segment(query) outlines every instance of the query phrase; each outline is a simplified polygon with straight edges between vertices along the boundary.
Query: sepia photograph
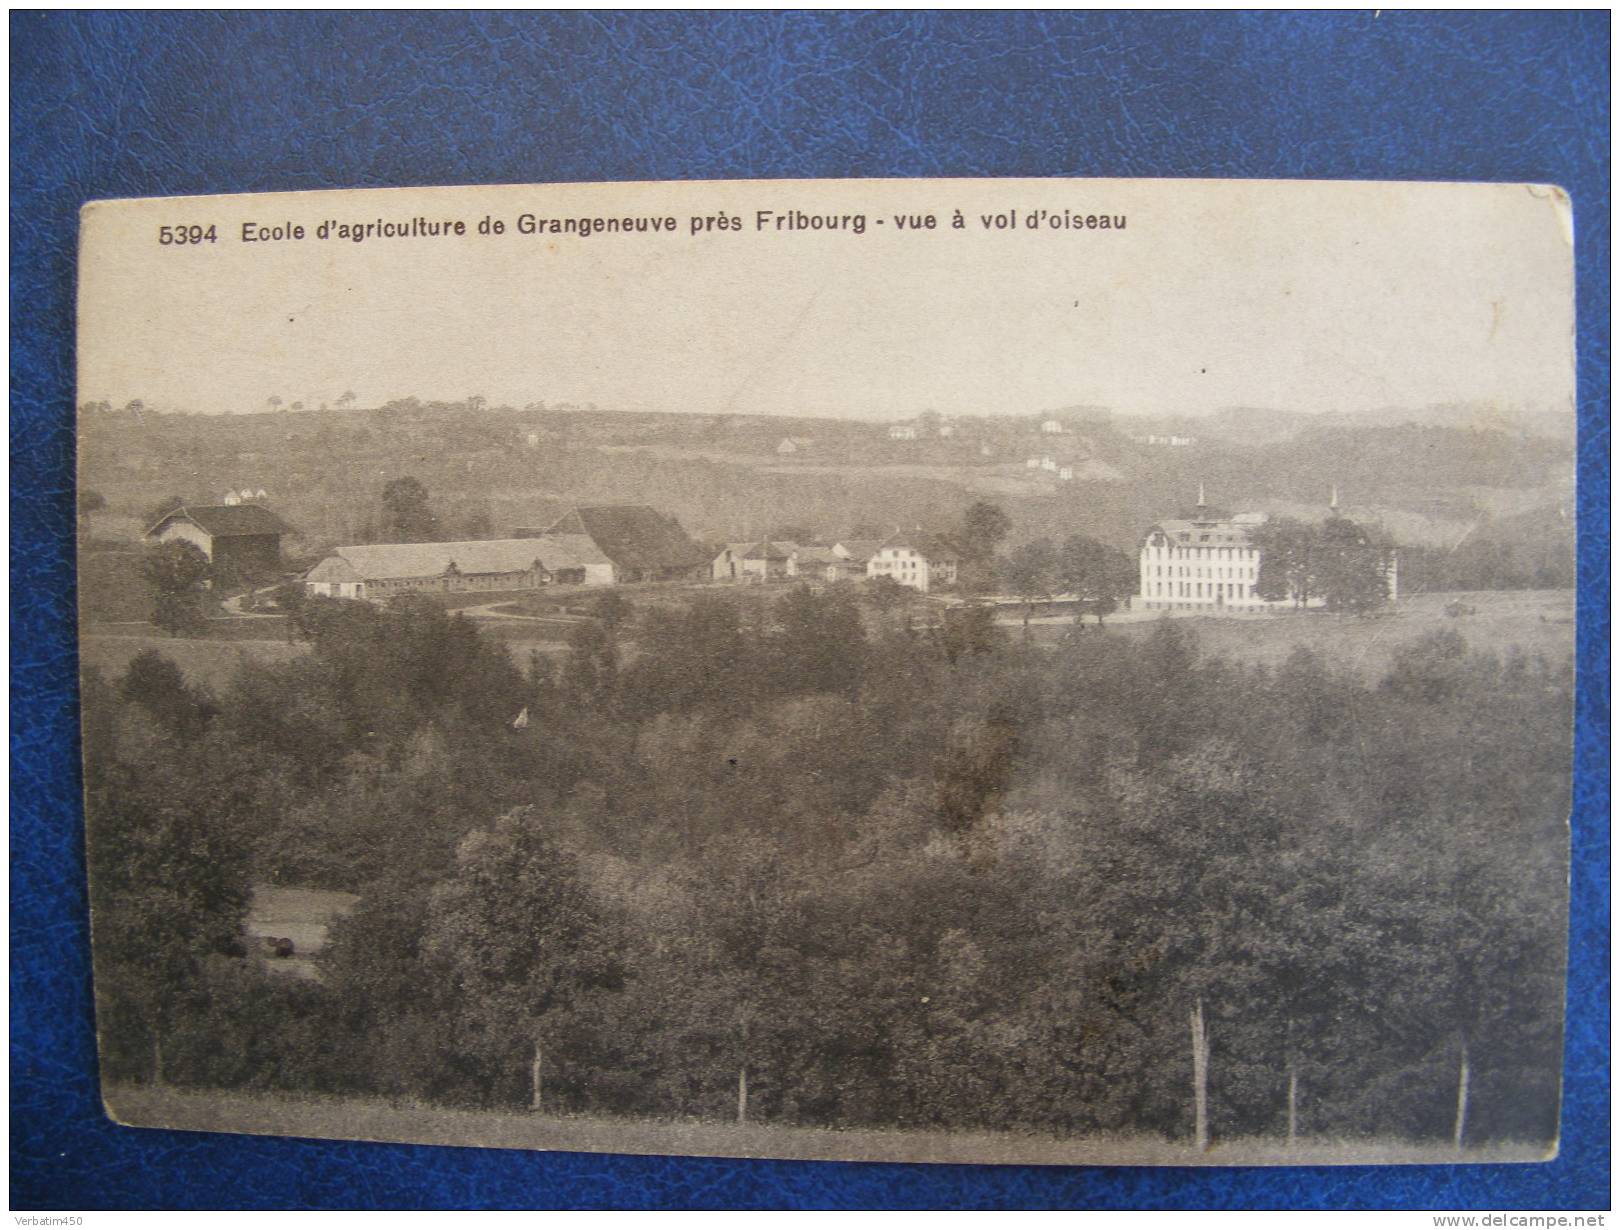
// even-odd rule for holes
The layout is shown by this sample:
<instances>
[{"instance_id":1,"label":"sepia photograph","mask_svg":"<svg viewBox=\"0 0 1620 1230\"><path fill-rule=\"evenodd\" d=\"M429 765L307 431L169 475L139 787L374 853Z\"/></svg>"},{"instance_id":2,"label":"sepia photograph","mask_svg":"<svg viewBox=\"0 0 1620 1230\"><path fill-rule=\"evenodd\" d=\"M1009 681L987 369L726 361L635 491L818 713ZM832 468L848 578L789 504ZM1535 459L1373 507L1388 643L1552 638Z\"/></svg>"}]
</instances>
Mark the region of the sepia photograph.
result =
<instances>
[{"instance_id":1,"label":"sepia photograph","mask_svg":"<svg viewBox=\"0 0 1620 1230\"><path fill-rule=\"evenodd\" d=\"M102 1101L127 1126L614 1153L921 1162L1170 1165L1540 1162L1557 1157L1562 1084L1575 656L1574 236L1568 196L1544 184L1219 180L917 179L546 184L93 201L82 210L78 273L77 566L88 887Z\"/></svg>"}]
</instances>

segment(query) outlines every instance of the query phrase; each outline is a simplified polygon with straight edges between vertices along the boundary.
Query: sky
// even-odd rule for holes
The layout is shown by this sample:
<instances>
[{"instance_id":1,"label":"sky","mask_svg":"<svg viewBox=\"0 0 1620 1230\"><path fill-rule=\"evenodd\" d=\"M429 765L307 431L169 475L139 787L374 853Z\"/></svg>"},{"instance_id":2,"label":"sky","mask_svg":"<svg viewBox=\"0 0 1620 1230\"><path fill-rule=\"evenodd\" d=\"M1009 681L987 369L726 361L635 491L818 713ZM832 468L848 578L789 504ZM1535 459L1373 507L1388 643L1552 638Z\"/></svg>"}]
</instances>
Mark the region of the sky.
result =
<instances>
[{"instance_id":1,"label":"sky","mask_svg":"<svg viewBox=\"0 0 1620 1230\"><path fill-rule=\"evenodd\" d=\"M1236 181L924 180L578 185L310 193L93 203L81 219L79 398L208 413L262 411L272 397L313 407L352 391L363 406L398 398L596 404L603 408L900 419L930 409L949 414L1027 414L1070 405L1107 406L1119 414L1199 415L1235 405L1346 412L1464 402L1573 412L1573 275L1568 204L1557 191L1533 186ZM675 229L631 234L520 233L520 218L672 217ZM461 237L336 239L337 224L461 219ZM161 244L162 226L213 227L213 242ZM1050 216L1124 218L1124 229L1052 228ZM242 226L304 228L304 238L243 242ZM792 227L793 213L846 221L836 231ZM900 224L933 215L933 230Z\"/></svg>"}]
</instances>

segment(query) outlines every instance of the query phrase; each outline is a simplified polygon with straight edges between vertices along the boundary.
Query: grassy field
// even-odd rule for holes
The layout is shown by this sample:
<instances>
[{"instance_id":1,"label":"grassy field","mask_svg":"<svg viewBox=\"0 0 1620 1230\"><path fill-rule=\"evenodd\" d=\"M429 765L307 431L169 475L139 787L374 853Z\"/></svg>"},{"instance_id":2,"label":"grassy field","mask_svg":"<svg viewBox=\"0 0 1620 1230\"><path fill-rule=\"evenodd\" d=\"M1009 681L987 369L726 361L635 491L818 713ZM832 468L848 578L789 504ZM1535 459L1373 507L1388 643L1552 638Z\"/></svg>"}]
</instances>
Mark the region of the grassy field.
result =
<instances>
[{"instance_id":1,"label":"grassy field","mask_svg":"<svg viewBox=\"0 0 1620 1230\"><path fill-rule=\"evenodd\" d=\"M176 663L190 681L217 690L226 686L244 660L285 661L309 653L308 643L288 644L285 639L246 639L218 640L194 638L173 638L155 634L120 635L86 631L80 638L81 669L98 668L110 681L122 674L135 656L146 649L156 649Z\"/></svg>"},{"instance_id":2,"label":"grassy field","mask_svg":"<svg viewBox=\"0 0 1620 1230\"><path fill-rule=\"evenodd\" d=\"M1547 1161L1557 1150L1542 1142L1507 1142L1457 1151L1448 1144L1387 1139L1246 1139L1218 1141L1202 1153L1187 1142L1147 1136L1061 1138L1022 1133L862 1130L839 1130L698 1121L676 1122L451 1110L372 1099L301 1098L139 1086L106 1086L103 1103L113 1120L128 1126L521 1149L790 1159L1042 1164L1219 1166L1275 1164L1344 1165Z\"/></svg>"},{"instance_id":3,"label":"grassy field","mask_svg":"<svg viewBox=\"0 0 1620 1230\"><path fill-rule=\"evenodd\" d=\"M265 966L275 972L312 978L319 976L313 959L325 945L331 923L354 907L359 900L354 894L316 889L255 884L244 929L252 941L275 937L290 939L295 947L295 956L266 960Z\"/></svg>"},{"instance_id":4,"label":"grassy field","mask_svg":"<svg viewBox=\"0 0 1620 1230\"><path fill-rule=\"evenodd\" d=\"M1544 655L1550 662L1569 661L1574 651L1573 593L1569 591L1515 591L1505 592L1420 595L1401 600L1393 614L1363 618L1314 613L1222 618L1174 614L1179 624L1196 634L1202 652L1236 661L1278 665L1297 647L1306 647L1339 664L1353 668L1369 681L1386 674L1396 649L1434 630L1456 630L1472 649L1504 652L1516 645L1531 655ZM1107 620L1108 635L1145 636L1162 616L1161 612L1137 612ZM1071 620L1064 618L1037 622L1030 631L1037 643L1050 643L1069 633ZM1475 607L1475 614L1450 617L1444 611L1453 600Z\"/></svg>"}]
</instances>

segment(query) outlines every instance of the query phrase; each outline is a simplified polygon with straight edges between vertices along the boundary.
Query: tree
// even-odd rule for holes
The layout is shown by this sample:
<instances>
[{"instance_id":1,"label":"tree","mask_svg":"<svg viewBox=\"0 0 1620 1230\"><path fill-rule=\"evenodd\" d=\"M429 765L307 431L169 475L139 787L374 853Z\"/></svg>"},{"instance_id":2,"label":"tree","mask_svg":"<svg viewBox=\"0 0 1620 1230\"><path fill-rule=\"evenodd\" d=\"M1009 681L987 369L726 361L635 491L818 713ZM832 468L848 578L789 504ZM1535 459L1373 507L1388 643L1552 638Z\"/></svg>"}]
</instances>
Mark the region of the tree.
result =
<instances>
[{"instance_id":1,"label":"tree","mask_svg":"<svg viewBox=\"0 0 1620 1230\"><path fill-rule=\"evenodd\" d=\"M1011 530L1013 522L1000 507L985 501L978 501L969 507L963 517L959 538L959 545L964 561L972 564L987 565Z\"/></svg>"},{"instance_id":2,"label":"tree","mask_svg":"<svg viewBox=\"0 0 1620 1230\"><path fill-rule=\"evenodd\" d=\"M393 542L415 542L430 541L437 528L438 518L430 509L427 489L420 481L410 475L389 481L383 488L381 497L384 513L382 532L387 540Z\"/></svg>"},{"instance_id":3,"label":"tree","mask_svg":"<svg viewBox=\"0 0 1620 1230\"><path fill-rule=\"evenodd\" d=\"M1010 590L1024 601L1024 625L1027 630L1030 620L1032 603L1037 599L1051 596L1057 582L1059 557L1056 547L1046 538L1021 545L1002 562L1001 578Z\"/></svg>"},{"instance_id":4,"label":"tree","mask_svg":"<svg viewBox=\"0 0 1620 1230\"><path fill-rule=\"evenodd\" d=\"M598 596L591 609L593 616L611 636L616 636L620 628L629 621L636 611L634 605L622 595L610 590Z\"/></svg>"},{"instance_id":5,"label":"tree","mask_svg":"<svg viewBox=\"0 0 1620 1230\"><path fill-rule=\"evenodd\" d=\"M590 892L573 856L560 843L547 819L534 808L522 808L504 815L492 828L474 831L458 846L455 874L433 892L424 944L428 959L443 965L460 994L467 1049L483 1064L493 1101L525 1099L534 1110L544 1107L546 1050L567 1052L572 1017L592 995L619 990L624 979L622 941L609 914Z\"/></svg>"},{"instance_id":6,"label":"tree","mask_svg":"<svg viewBox=\"0 0 1620 1230\"><path fill-rule=\"evenodd\" d=\"M1389 597L1387 573L1391 549L1384 537L1343 517L1333 517L1322 524L1317 533L1314 569L1319 590L1330 610L1361 613L1382 605Z\"/></svg>"},{"instance_id":7,"label":"tree","mask_svg":"<svg viewBox=\"0 0 1620 1230\"><path fill-rule=\"evenodd\" d=\"M166 1080L165 1059L171 1039L197 1005L204 966L210 956L237 953L249 892L245 852L218 814L218 798L192 769L194 750L185 746L136 768L119 765L96 777L97 787L87 800L88 850L94 920L93 936L99 1023L110 1068L158 1082Z\"/></svg>"},{"instance_id":8,"label":"tree","mask_svg":"<svg viewBox=\"0 0 1620 1230\"><path fill-rule=\"evenodd\" d=\"M132 659L119 686L119 693L123 700L141 705L167 730L183 740L199 735L216 711L209 699L187 686L179 669L174 662L154 649L145 649Z\"/></svg>"},{"instance_id":9,"label":"tree","mask_svg":"<svg viewBox=\"0 0 1620 1230\"><path fill-rule=\"evenodd\" d=\"M102 510L106 507L106 500L99 492L88 489L81 489L78 494L77 505L78 512L81 516Z\"/></svg>"},{"instance_id":10,"label":"tree","mask_svg":"<svg viewBox=\"0 0 1620 1230\"><path fill-rule=\"evenodd\" d=\"M1075 535L1066 540L1058 552L1056 567L1059 586L1063 591L1074 593L1082 604L1075 617L1078 624L1085 609L1090 608L1101 626L1105 616L1116 609L1120 598L1133 592L1137 581L1136 568L1123 552L1081 535Z\"/></svg>"},{"instance_id":11,"label":"tree","mask_svg":"<svg viewBox=\"0 0 1620 1230\"><path fill-rule=\"evenodd\" d=\"M343 408L353 404L356 399L356 394L351 390L347 390L339 396L336 403L338 407Z\"/></svg>"},{"instance_id":12,"label":"tree","mask_svg":"<svg viewBox=\"0 0 1620 1230\"><path fill-rule=\"evenodd\" d=\"M210 562L199 548L184 540L172 540L148 551L141 565L141 572L154 594L153 623L173 636L199 628L206 620L203 604L204 586L211 574Z\"/></svg>"},{"instance_id":13,"label":"tree","mask_svg":"<svg viewBox=\"0 0 1620 1230\"><path fill-rule=\"evenodd\" d=\"M1293 600L1297 608L1305 606L1317 592L1314 553L1317 536L1312 527L1293 518L1277 517L1254 529L1252 541L1262 554L1256 584L1260 595L1268 601Z\"/></svg>"}]
</instances>

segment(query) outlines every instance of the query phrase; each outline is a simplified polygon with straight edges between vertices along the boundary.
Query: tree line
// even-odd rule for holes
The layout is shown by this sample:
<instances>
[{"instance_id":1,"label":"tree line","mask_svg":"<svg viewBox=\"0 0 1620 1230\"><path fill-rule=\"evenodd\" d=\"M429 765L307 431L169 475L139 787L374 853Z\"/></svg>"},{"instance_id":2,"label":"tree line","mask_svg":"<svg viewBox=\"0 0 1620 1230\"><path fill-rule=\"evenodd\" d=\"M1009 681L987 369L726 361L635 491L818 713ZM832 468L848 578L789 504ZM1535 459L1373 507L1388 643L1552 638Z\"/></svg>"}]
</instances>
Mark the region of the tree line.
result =
<instances>
[{"instance_id":1,"label":"tree line","mask_svg":"<svg viewBox=\"0 0 1620 1230\"><path fill-rule=\"evenodd\" d=\"M986 622L919 628L906 610L797 587L781 595L701 594L682 608L636 611L614 593L560 654L519 665L467 621L416 598L386 608L317 598L298 613L312 653L286 664L249 664L217 695L203 692L157 653L138 656L122 678L84 681L86 772L99 1019L109 1079L418 1099L448 1106L725 1118L775 1123L1193 1135L1191 1013L1207 1033L1207 1117L1214 1135L1309 1133L1546 1140L1555 1132L1561 1023L1571 686L1569 665L1471 651L1454 632L1414 640L1374 687L1301 650L1275 671L1206 658L1179 624L1031 648ZM319 958L319 983L270 975L241 937L254 883L340 888L361 897Z\"/></svg>"}]
</instances>

